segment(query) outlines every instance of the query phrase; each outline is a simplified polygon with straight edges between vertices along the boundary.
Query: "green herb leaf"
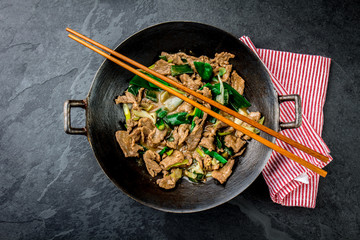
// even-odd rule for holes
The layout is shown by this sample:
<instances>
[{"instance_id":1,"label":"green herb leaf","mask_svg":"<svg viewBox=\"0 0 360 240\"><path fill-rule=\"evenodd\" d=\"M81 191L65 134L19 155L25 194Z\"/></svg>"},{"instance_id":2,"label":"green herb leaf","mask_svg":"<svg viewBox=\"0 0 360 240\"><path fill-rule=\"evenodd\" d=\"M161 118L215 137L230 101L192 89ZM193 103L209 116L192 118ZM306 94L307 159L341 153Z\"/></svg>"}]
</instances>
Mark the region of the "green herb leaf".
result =
<instances>
[{"instance_id":1,"label":"green herb leaf","mask_svg":"<svg viewBox=\"0 0 360 240\"><path fill-rule=\"evenodd\" d=\"M194 65L197 71L203 80L208 81L211 79L213 72L213 70L210 64L209 63L199 62L194 62Z\"/></svg>"},{"instance_id":2,"label":"green herb leaf","mask_svg":"<svg viewBox=\"0 0 360 240\"><path fill-rule=\"evenodd\" d=\"M185 65L172 65L171 68L171 75L174 76L175 76L187 73L190 74L194 73L193 72L192 68L187 64L183 64Z\"/></svg>"},{"instance_id":3,"label":"green herb leaf","mask_svg":"<svg viewBox=\"0 0 360 240\"><path fill-rule=\"evenodd\" d=\"M222 163L227 163L227 160L225 158L215 151L209 151L207 148L201 147L204 153L214 158Z\"/></svg>"}]
</instances>

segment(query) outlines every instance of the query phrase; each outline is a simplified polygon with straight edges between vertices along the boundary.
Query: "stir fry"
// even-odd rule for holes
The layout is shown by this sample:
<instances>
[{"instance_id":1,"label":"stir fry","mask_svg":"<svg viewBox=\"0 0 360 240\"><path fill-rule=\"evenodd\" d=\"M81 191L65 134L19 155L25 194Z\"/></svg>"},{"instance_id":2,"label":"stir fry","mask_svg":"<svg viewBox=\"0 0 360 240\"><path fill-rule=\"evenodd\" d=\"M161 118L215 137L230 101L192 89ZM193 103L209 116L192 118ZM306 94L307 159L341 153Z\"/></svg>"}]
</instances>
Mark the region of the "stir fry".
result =
<instances>
[{"instance_id":1,"label":"stir fry","mask_svg":"<svg viewBox=\"0 0 360 240\"><path fill-rule=\"evenodd\" d=\"M249 137L213 117L165 91L138 76L134 76L131 80L128 88L123 96L118 96L115 100L115 104L121 104L126 120L126 131L120 130L116 132L116 138L125 156L139 158L143 160L149 174L154 178L162 173L162 178L157 177L157 183L161 188L168 189L174 188L178 180L183 177L193 182L200 183L213 178L222 184L226 182L232 172L236 157L244 153ZM264 119L259 112L249 112L248 108L252 105L243 96L245 85L245 81L232 67L229 61L235 55L225 52L217 53L213 59L206 56L195 57L181 52L174 54L163 52L157 61L149 68L182 84L191 89L228 107L253 120L263 124ZM249 130L256 134L259 130L244 122L199 100L198 102ZM186 94L147 72L143 72L152 78L168 86L181 93Z\"/></svg>"}]
</instances>

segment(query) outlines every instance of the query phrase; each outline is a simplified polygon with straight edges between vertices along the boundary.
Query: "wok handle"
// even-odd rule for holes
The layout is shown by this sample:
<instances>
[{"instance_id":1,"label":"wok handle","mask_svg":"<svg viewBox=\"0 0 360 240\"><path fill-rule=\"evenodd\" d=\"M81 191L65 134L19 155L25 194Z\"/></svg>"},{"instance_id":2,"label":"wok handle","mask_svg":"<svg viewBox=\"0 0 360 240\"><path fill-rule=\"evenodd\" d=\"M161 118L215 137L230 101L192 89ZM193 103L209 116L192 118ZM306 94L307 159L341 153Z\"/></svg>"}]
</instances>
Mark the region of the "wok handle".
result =
<instances>
[{"instance_id":1,"label":"wok handle","mask_svg":"<svg viewBox=\"0 0 360 240\"><path fill-rule=\"evenodd\" d=\"M278 99L280 104L283 102L290 101L294 101L295 103L295 121L291 122L280 122L280 124L279 124L281 129L291 129L300 127L302 122L302 115L301 100L300 95L296 94L292 94L294 95L287 95L279 96L279 98Z\"/></svg>"},{"instance_id":2,"label":"wok handle","mask_svg":"<svg viewBox=\"0 0 360 240\"><path fill-rule=\"evenodd\" d=\"M67 134L78 135L87 135L87 131L86 127L80 128L73 128L71 125L71 108L76 107L86 109L86 101L84 100L67 100L64 104L64 130Z\"/></svg>"}]
</instances>

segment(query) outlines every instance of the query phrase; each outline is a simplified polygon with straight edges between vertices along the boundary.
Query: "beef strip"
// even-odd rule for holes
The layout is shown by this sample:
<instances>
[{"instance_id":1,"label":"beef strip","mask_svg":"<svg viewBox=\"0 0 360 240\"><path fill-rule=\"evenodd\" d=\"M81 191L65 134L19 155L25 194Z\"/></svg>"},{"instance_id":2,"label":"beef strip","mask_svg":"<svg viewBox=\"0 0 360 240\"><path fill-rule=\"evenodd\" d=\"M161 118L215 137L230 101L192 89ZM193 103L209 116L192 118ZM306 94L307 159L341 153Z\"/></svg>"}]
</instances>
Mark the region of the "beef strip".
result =
<instances>
[{"instance_id":1,"label":"beef strip","mask_svg":"<svg viewBox=\"0 0 360 240\"><path fill-rule=\"evenodd\" d=\"M154 64L154 68L151 70L153 70L163 75L167 75L171 74L171 65L174 65L169 63L168 62L161 59L159 60Z\"/></svg>"},{"instance_id":2,"label":"beef strip","mask_svg":"<svg viewBox=\"0 0 360 240\"><path fill-rule=\"evenodd\" d=\"M156 163L160 161L160 155L157 153L151 150L147 150L143 156L143 157L147 170L152 177L155 177L158 173L162 171L162 170L158 163Z\"/></svg>"},{"instance_id":3,"label":"beef strip","mask_svg":"<svg viewBox=\"0 0 360 240\"><path fill-rule=\"evenodd\" d=\"M147 142L149 146L153 147L157 147L164 139L167 134L167 130L166 129L162 130L159 130L159 129L155 127L151 133L149 134Z\"/></svg>"},{"instance_id":4,"label":"beef strip","mask_svg":"<svg viewBox=\"0 0 360 240\"><path fill-rule=\"evenodd\" d=\"M136 98L133 94L127 91L126 90L125 95L121 96L119 96L115 99L115 103L117 104L124 103L129 103L133 104L132 108L138 110L140 109L139 104L139 103Z\"/></svg>"},{"instance_id":5,"label":"beef strip","mask_svg":"<svg viewBox=\"0 0 360 240\"><path fill-rule=\"evenodd\" d=\"M140 135L137 134L129 135L130 134L126 132L128 131L117 131L115 135L116 137L116 139L122 150L126 158L127 157L138 157L139 155L138 151L143 149L144 148L138 145L134 143L137 142L134 140L138 140L140 139Z\"/></svg>"},{"instance_id":6,"label":"beef strip","mask_svg":"<svg viewBox=\"0 0 360 240\"><path fill-rule=\"evenodd\" d=\"M235 55L227 52L222 52L220 53L216 53L214 58L210 60L212 67L215 68L216 66L220 66L225 67L227 65L229 65L229 59L235 57Z\"/></svg>"},{"instance_id":7,"label":"beef strip","mask_svg":"<svg viewBox=\"0 0 360 240\"><path fill-rule=\"evenodd\" d=\"M166 142L166 146L167 146L173 149L176 149L178 145L178 143L180 136L178 133L178 130L179 126L176 126L172 132L171 135L173 137L173 141L171 141L167 140Z\"/></svg>"},{"instance_id":8,"label":"beef strip","mask_svg":"<svg viewBox=\"0 0 360 240\"><path fill-rule=\"evenodd\" d=\"M190 130L190 124L181 124L178 129L177 131L178 131L179 138L178 142L178 146L179 146L183 143L184 143L186 139L189 134Z\"/></svg>"},{"instance_id":9,"label":"beef strip","mask_svg":"<svg viewBox=\"0 0 360 240\"><path fill-rule=\"evenodd\" d=\"M180 77L180 79L183 85L195 91L200 88L203 84L200 78L194 80L187 74L181 74Z\"/></svg>"},{"instance_id":10,"label":"beef strip","mask_svg":"<svg viewBox=\"0 0 360 240\"><path fill-rule=\"evenodd\" d=\"M192 113L193 111L193 106L190 104L186 102L184 102L177 108L176 112L183 112Z\"/></svg>"},{"instance_id":11,"label":"beef strip","mask_svg":"<svg viewBox=\"0 0 360 240\"><path fill-rule=\"evenodd\" d=\"M231 75L231 87L232 87L238 92L242 95L243 95L245 86L245 82L243 78L238 75L236 71L233 71Z\"/></svg>"},{"instance_id":12,"label":"beef strip","mask_svg":"<svg viewBox=\"0 0 360 240\"><path fill-rule=\"evenodd\" d=\"M183 153L177 150L174 150L172 154L170 156L166 156L160 163L161 168L165 170L166 170L171 166L177 163L181 163L184 159L184 157Z\"/></svg>"},{"instance_id":13,"label":"beef strip","mask_svg":"<svg viewBox=\"0 0 360 240\"><path fill-rule=\"evenodd\" d=\"M220 169L218 170L212 171L212 177L216 179L222 184L226 181L231 174L232 172L232 168L234 164L234 159L229 159L227 163Z\"/></svg>"},{"instance_id":14,"label":"beef strip","mask_svg":"<svg viewBox=\"0 0 360 240\"><path fill-rule=\"evenodd\" d=\"M138 125L138 122L131 119L127 119L129 120L126 120L126 124L127 132L130 133L131 133L132 129Z\"/></svg>"},{"instance_id":15,"label":"beef strip","mask_svg":"<svg viewBox=\"0 0 360 240\"><path fill-rule=\"evenodd\" d=\"M225 146L226 146L230 148L231 147L236 154L246 143L246 141L242 140L243 139L237 137L233 135L226 135L224 139Z\"/></svg>"},{"instance_id":16,"label":"beef strip","mask_svg":"<svg viewBox=\"0 0 360 240\"><path fill-rule=\"evenodd\" d=\"M205 128L205 133L204 131L203 136L199 144L201 146L206 148L210 151L212 151L216 148L215 147L214 141L217 129L215 125L212 125Z\"/></svg>"},{"instance_id":17,"label":"beef strip","mask_svg":"<svg viewBox=\"0 0 360 240\"><path fill-rule=\"evenodd\" d=\"M182 170L177 168L171 170L171 174L164 172L164 175L162 179L158 179L157 182L158 185L162 188L167 189L171 189L175 187L176 186L176 182L181 178L182 174Z\"/></svg>"},{"instance_id":18,"label":"beef strip","mask_svg":"<svg viewBox=\"0 0 360 240\"><path fill-rule=\"evenodd\" d=\"M203 126L202 119L200 119L197 117L196 116L194 120L195 122L195 126L193 130L187 138L186 141L185 139L189 151L193 151L197 146L201 138L202 134Z\"/></svg>"}]
</instances>

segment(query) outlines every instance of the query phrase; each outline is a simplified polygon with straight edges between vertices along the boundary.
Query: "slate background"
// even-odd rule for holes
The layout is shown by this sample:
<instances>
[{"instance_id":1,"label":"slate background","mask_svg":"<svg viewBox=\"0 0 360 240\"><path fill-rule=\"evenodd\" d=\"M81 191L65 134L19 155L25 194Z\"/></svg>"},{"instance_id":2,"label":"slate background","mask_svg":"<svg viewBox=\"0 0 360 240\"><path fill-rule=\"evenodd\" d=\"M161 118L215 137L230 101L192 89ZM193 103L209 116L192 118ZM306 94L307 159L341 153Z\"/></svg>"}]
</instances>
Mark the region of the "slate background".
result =
<instances>
[{"instance_id":1,"label":"slate background","mask_svg":"<svg viewBox=\"0 0 360 240\"><path fill-rule=\"evenodd\" d=\"M359 109L360 99L359 82L360 30L359 1L297 1L290 3L286 1L139 1L70 1L0 0L0 200L0 239L237 239L357 239L360 233L359 200L360 184L359 138ZM325 123L323 136L330 149L335 160L326 169L329 173L327 179L321 179L316 209L309 209L284 207L271 202L266 184L261 176L245 192L228 203L214 209L199 213L181 215L161 212L141 205L126 196L113 185L99 167L85 137L66 135L63 130L63 102L68 99L85 99L93 77L103 58L68 39L64 28L68 26L113 48L133 33L153 24L173 20L192 20L216 26L238 36L249 35L257 47L327 56L333 59L325 109ZM82 111L75 111L78 126L82 126L84 120Z\"/></svg>"}]
</instances>

